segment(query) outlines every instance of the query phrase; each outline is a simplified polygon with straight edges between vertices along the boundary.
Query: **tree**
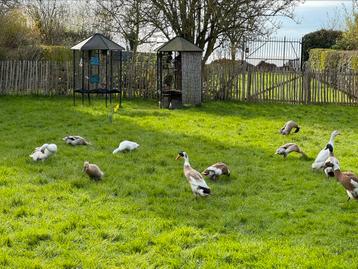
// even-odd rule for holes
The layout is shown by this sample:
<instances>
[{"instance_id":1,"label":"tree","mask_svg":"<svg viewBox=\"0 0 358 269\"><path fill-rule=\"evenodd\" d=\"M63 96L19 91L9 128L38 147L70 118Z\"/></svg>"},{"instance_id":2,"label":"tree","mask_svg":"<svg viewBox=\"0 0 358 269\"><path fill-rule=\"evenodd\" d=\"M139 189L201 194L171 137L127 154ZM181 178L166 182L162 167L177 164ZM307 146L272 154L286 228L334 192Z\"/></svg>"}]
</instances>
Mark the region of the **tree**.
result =
<instances>
[{"instance_id":1,"label":"tree","mask_svg":"<svg viewBox=\"0 0 358 269\"><path fill-rule=\"evenodd\" d=\"M354 0L352 4L353 6L353 10L351 15L347 15L346 20L346 31L343 32L342 37L338 40L336 48L340 49L351 50L357 50L358 48L358 0Z\"/></svg>"},{"instance_id":2,"label":"tree","mask_svg":"<svg viewBox=\"0 0 358 269\"><path fill-rule=\"evenodd\" d=\"M19 0L0 0L0 15L2 15L6 13L7 11L12 10L19 6L20 3Z\"/></svg>"},{"instance_id":3,"label":"tree","mask_svg":"<svg viewBox=\"0 0 358 269\"><path fill-rule=\"evenodd\" d=\"M203 62L205 63L214 50L228 37L233 37L232 41L236 42L244 35L249 35L254 31L265 27L266 22L272 20L274 16L280 15L285 16L292 16L292 10L300 0L283 0L279 1L275 0L152 0L154 12L146 14L147 19L157 28L161 31L163 35L169 38L174 34L185 38L194 43L201 48L205 50Z\"/></svg>"},{"instance_id":4,"label":"tree","mask_svg":"<svg viewBox=\"0 0 358 269\"><path fill-rule=\"evenodd\" d=\"M12 9L7 11L4 15L0 16L0 47L5 47L9 49L16 49L23 46L31 45L35 43L37 38L36 32L27 25L27 19L21 11L17 9Z\"/></svg>"},{"instance_id":5,"label":"tree","mask_svg":"<svg viewBox=\"0 0 358 269\"><path fill-rule=\"evenodd\" d=\"M26 17L20 9L9 9L0 16L0 59L35 59L38 57L39 53L37 45L38 45L38 33L28 25Z\"/></svg>"},{"instance_id":6,"label":"tree","mask_svg":"<svg viewBox=\"0 0 358 269\"><path fill-rule=\"evenodd\" d=\"M38 30L40 34L41 41L43 44L54 45L62 44L64 39L66 18L69 14L65 4L67 4L62 1L56 0L33 0L27 2L27 11L30 17L33 21L35 26Z\"/></svg>"},{"instance_id":7,"label":"tree","mask_svg":"<svg viewBox=\"0 0 358 269\"><path fill-rule=\"evenodd\" d=\"M148 42L156 30L157 29L147 24L147 19L144 15L150 13L151 8L150 1L144 0L97 0L99 8L96 13L99 19L97 25L102 31L108 34L112 34L119 33L127 41L130 50L136 53L139 46Z\"/></svg>"},{"instance_id":8,"label":"tree","mask_svg":"<svg viewBox=\"0 0 358 269\"><path fill-rule=\"evenodd\" d=\"M354 14L353 18L350 18L347 22L347 31L346 31L342 34L342 38L337 42L337 48L341 49L350 50L357 50L358 48L358 14Z\"/></svg>"},{"instance_id":9,"label":"tree","mask_svg":"<svg viewBox=\"0 0 358 269\"><path fill-rule=\"evenodd\" d=\"M331 48L336 45L338 39L342 36L342 32L340 31L321 29L321 30L313 32L307 34L302 38L303 46L303 60L306 61L309 59L309 50L313 48Z\"/></svg>"}]
</instances>

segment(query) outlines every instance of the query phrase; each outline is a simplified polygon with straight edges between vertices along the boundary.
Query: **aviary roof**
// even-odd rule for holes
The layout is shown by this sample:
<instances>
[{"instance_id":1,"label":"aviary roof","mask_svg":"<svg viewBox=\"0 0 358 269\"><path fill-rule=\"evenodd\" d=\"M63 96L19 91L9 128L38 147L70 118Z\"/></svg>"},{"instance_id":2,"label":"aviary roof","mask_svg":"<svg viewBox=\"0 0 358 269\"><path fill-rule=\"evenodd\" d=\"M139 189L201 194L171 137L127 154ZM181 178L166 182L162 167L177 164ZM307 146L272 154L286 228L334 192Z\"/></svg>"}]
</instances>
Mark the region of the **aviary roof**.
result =
<instances>
[{"instance_id":1,"label":"aviary roof","mask_svg":"<svg viewBox=\"0 0 358 269\"><path fill-rule=\"evenodd\" d=\"M176 37L172 39L158 48L157 47L157 52L168 52L172 51L187 52L202 52L203 50L197 46L185 39L181 37Z\"/></svg>"},{"instance_id":2,"label":"aviary roof","mask_svg":"<svg viewBox=\"0 0 358 269\"><path fill-rule=\"evenodd\" d=\"M124 48L118 44L107 38L103 35L99 33L97 33L92 36L81 42L71 48L73 50L80 50L84 51L93 50L124 50Z\"/></svg>"}]
</instances>

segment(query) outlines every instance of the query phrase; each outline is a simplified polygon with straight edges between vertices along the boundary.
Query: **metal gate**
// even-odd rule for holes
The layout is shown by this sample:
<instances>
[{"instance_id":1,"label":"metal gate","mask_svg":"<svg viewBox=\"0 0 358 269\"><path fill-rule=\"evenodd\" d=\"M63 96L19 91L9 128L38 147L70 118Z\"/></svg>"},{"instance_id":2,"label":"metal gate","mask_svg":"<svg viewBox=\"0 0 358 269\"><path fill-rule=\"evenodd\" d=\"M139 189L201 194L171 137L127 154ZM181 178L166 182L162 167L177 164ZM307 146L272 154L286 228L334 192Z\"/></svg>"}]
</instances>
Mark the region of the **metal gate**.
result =
<instances>
[{"instance_id":1,"label":"metal gate","mask_svg":"<svg viewBox=\"0 0 358 269\"><path fill-rule=\"evenodd\" d=\"M261 69L270 69L268 70L276 69L293 70L298 71L302 69L302 40L298 40L288 39L286 37L282 39L254 40L247 40L243 42L243 49L242 60L246 61L248 64L253 65Z\"/></svg>"}]
</instances>

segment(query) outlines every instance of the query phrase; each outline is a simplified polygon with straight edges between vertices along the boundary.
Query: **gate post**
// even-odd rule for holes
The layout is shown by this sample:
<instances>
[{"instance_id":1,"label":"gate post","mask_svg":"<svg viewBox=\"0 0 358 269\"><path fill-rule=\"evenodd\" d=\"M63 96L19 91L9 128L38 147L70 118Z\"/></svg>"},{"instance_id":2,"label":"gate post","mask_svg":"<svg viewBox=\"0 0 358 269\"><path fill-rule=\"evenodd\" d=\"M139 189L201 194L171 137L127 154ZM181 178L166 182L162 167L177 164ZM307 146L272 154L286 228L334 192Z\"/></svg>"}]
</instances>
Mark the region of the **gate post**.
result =
<instances>
[{"instance_id":1,"label":"gate post","mask_svg":"<svg viewBox=\"0 0 358 269\"><path fill-rule=\"evenodd\" d=\"M303 73L303 81L302 85L303 87L302 89L305 97L304 99L304 103L309 104L311 103L311 81L312 77L311 76L311 72L309 68L306 68Z\"/></svg>"}]
</instances>

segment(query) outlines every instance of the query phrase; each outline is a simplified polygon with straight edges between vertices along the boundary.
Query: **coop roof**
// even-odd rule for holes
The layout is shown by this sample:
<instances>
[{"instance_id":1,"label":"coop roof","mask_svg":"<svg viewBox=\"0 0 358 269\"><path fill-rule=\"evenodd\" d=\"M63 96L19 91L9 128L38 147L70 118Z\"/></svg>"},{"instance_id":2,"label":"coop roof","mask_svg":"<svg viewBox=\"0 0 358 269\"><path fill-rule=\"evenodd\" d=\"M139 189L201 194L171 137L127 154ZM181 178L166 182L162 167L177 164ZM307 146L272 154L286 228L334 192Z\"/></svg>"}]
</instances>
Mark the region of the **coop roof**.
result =
<instances>
[{"instance_id":1,"label":"coop roof","mask_svg":"<svg viewBox=\"0 0 358 269\"><path fill-rule=\"evenodd\" d=\"M107 38L103 35L99 33L97 33L92 36L81 42L71 48L73 50L80 50L84 51L93 50L124 50L124 48L118 44Z\"/></svg>"},{"instance_id":2,"label":"coop roof","mask_svg":"<svg viewBox=\"0 0 358 269\"><path fill-rule=\"evenodd\" d=\"M157 47L157 52L168 52L172 51L187 52L202 52L203 50L189 41L181 37L176 37L172 39L158 48Z\"/></svg>"}]
</instances>

